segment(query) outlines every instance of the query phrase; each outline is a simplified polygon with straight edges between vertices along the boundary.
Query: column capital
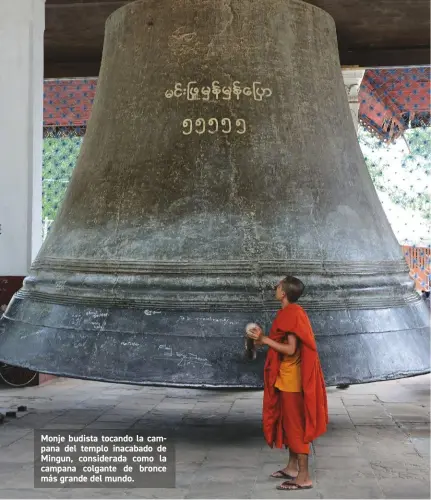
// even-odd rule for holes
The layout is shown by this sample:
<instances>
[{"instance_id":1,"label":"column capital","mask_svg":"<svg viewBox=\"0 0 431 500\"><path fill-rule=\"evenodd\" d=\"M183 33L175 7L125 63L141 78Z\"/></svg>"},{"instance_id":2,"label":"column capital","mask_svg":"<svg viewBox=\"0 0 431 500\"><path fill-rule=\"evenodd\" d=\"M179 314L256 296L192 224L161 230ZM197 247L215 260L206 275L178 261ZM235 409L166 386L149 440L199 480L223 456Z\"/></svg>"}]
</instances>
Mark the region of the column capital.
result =
<instances>
[{"instance_id":1,"label":"column capital","mask_svg":"<svg viewBox=\"0 0 431 500\"><path fill-rule=\"evenodd\" d=\"M342 73L344 82L345 89L350 103L358 103L358 96L360 88L361 83L365 73L365 69L342 69Z\"/></svg>"},{"instance_id":2,"label":"column capital","mask_svg":"<svg viewBox=\"0 0 431 500\"><path fill-rule=\"evenodd\" d=\"M1 0L0 5L0 26L7 26L12 27L24 23L34 22L36 20L40 21L40 14L42 13L44 19L45 4L46 0Z\"/></svg>"}]
</instances>

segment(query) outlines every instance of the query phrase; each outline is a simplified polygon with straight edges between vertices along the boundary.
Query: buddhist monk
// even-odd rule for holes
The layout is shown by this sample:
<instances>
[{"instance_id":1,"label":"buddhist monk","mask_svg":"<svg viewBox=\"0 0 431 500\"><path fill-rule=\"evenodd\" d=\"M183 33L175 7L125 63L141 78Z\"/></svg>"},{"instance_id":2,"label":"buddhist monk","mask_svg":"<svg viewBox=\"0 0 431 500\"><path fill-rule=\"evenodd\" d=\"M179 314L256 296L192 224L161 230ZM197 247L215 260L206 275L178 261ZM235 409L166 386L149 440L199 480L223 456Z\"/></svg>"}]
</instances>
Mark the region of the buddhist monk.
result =
<instances>
[{"instance_id":1,"label":"buddhist monk","mask_svg":"<svg viewBox=\"0 0 431 500\"><path fill-rule=\"evenodd\" d=\"M289 461L285 468L273 473L270 477L287 479L276 489L287 490L297 490L313 488L308 468L308 458L310 451L310 443L326 431L328 420L326 389L312 327L305 311L296 303L304 291L304 284L298 279L292 276L287 276L276 286L275 298L281 302L281 306L272 325L269 336L265 336L263 330L257 325L247 330L247 336L253 339L256 345L265 345L269 347L264 369L263 428L265 439L269 446L280 448L284 446L289 449Z\"/></svg>"}]
</instances>

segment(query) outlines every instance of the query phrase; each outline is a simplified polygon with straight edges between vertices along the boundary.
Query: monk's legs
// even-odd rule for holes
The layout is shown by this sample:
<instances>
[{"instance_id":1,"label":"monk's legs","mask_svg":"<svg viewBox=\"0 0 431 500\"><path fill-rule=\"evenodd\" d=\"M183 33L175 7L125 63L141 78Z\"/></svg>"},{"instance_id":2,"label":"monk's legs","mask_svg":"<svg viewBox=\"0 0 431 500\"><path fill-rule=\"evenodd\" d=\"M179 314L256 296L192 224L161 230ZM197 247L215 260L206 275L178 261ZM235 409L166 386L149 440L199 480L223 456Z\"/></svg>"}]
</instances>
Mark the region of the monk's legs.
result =
<instances>
[{"instance_id":1,"label":"monk's legs","mask_svg":"<svg viewBox=\"0 0 431 500\"><path fill-rule=\"evenodd\" d=\"M298 464L299 470L298 475L294 483L303 486L311 486L312 482L309 474L308 463L308 454L298 454Z\"/></svg>"},{"instance_id":2,"label":"monk's legs","mask_svg":"<svg viewBox=\"0 0 431 500\"><path fill-rule=\"evenodd\" d=\"M312 482L309 474L308 465L308 454L298 454L298 463L299 471L296 479L285 481L281 485L277 486L277 489L282 490L292 490L307 489L312 488Z\"/></svg>"},{"instance_id":3,"label":"monk's legs","mask_svg":"<svg viewBox=\"0 0 431 500\"><path fill-rule=\"evenodd\" d=\"M287 466L284 470L286 473L295 478L298 474L298 454L289 449L289 461Z\"/></svg>"},{"instance_id":4,"label":"monk's legs","mask_svg":"<svg viewBox=\"0 0 431 500\"><path fill-rule=\"evenodd\" d=\"M293 478L296 478L298 474L298 454L289 449L289 461L287 465L282 471L283 472ZM275 473L271 476L274 477L283 477L282 475Z\"/></svg>"},{"instance_id":5,"label":"monk's legs","mask_svg":"<svg viewBox=\"0 0 431 500\"><path fill-rule=\"evenodd\" d=\"M285 441L289 445L290 457L289 464L285 470L285 473L290 466L294 467L299 472L294 474L289 472L290 476L296 477L295 479L285 482L277 488L282 489L297 489L301 487L311 487L312 483L310 477L308 467L308 455L310 451L310 445L304 441L305 423L303 397L302 393L295 393L281 392L282 404L283 426Z\"/></svg>"}]
</instances>

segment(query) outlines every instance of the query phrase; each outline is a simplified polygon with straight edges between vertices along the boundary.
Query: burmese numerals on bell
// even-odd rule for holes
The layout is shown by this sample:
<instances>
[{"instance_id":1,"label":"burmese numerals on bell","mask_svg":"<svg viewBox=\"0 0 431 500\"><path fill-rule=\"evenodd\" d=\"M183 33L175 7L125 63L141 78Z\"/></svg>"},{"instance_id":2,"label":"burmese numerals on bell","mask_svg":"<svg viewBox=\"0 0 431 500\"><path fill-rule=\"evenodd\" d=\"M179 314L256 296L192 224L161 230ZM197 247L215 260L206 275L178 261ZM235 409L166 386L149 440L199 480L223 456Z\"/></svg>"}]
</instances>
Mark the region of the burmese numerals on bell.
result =
<instances>
[{"instance_id":1,"label":"burmese numerals on bell","mask_svg":"<svg viewBox=\"0 0 431 500\"><path fill-rule=\"evenodd\" d=\"M229 118L220 118L222 119L212 118L206 119L202 118L198 118L194 120L188 118L183 120L182 124L183 128L182 132L185 136L194 133L201 135L206 133L211 134L221 133L225 134L236 133L241 135L245 133L247 129L246 123L244 119L238 119L234 120Z\"/></svg>"}]
</instances>

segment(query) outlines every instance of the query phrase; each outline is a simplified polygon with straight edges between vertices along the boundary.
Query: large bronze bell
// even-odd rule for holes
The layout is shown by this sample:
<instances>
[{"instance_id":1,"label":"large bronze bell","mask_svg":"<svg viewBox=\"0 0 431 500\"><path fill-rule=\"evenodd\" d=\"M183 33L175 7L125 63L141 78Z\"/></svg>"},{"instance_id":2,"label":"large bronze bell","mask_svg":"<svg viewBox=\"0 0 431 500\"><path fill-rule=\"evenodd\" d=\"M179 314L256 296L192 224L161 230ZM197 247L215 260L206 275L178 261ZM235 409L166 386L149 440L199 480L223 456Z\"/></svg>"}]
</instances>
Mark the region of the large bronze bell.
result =
<instances>
[{"instance_id":1,"label":"large bronze bell","mask_svg":"<svg viewBox=\"0 0 431 500\"><path fill-rule=\"evenodd\" d=\"M300 277L308 287L301 302L313 324L328 385L381 380L428 372L430 367L428 312L413 289L401 250L382 209L360 151L343 84L334 22L326 12L299 0L226 0L215 2L196 0L148 0L125 5L108 19L96 100L77 166L59 214L21 290L15 295L1 323L0 359L7 363L63 376L127 383L214 387L261 387L264 352L248 357L244 346L244 327L250 321L260 322L267 330L279 305L273 299L273 285L288 273Z\"/></svg>"}]
</instances>

